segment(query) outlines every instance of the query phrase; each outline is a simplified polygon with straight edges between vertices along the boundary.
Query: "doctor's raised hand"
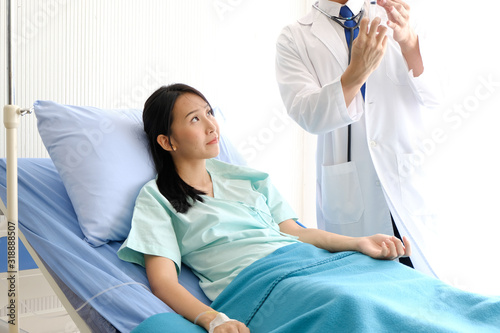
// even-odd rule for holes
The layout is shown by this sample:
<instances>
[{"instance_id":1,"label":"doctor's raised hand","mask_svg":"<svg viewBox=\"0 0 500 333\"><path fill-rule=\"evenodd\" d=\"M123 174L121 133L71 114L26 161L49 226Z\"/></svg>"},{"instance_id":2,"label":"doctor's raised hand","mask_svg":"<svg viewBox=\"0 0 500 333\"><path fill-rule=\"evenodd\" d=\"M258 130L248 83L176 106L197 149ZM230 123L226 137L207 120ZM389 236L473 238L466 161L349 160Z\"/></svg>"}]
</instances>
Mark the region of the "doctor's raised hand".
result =
<instances>
[{"instance_id":1,"label":"doctor's raised hand","mask_svg":"<svg viewBox=\"0 0 500 333\"><path fill-rule=\"evenodd\" d=\"M400 46L404 57L408 65L409 69L413 70L414 77L417 77L422 74L424 69L419 47L418 36L411 26L410 23L410 6L402 0L377 0L377 4L385 9L386 12L389 19L387 23L388 27L393 30L393 38Z\"/></svg>"},{"instance_id":2,"label":"doctor's raised hand","mask_svg":"<svg viewBox=\"0 0 500 333\"><path fill-rule=\"evenodd\" d=\"M372 72L376 70L382 60L386 50L387 42L387 37L386 35L387 27L380 25L381 19L377 17L371 23L370 30L368 26L370 22L368 18L363 18L360 23L359 34L352 44L352 50L351 61L341 78L341 82L344 93L344 98L347 106L351 103Z\"/></svg>"}]
</instances>

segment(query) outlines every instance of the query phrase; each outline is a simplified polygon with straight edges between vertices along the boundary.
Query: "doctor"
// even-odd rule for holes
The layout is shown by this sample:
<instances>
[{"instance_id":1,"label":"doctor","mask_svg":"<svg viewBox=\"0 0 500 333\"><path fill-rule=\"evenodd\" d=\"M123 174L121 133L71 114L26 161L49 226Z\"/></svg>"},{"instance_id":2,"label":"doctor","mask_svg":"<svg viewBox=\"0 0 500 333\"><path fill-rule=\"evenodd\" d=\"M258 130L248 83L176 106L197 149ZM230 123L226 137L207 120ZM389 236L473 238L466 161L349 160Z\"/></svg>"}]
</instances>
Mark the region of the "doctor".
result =
<instances>
[{"instance_id":1,"label":"doctor","mask_svg":"<svg viewBox=\"0 0 500 333\"><path fill-rule=\"evenodd\" d=\"M432 214L425 200L427 189L416 154L419 146L418 137L422 128L421 116L424 108L437 106L438 102L435 85L436 80L426 62L424 45L421 37L410 24L410 6L401 0L377 0L377 7L369 8L369 2L362 0L319 0L305 17L283 29L277 41L276 72L278 85L288 113L305 131L318 135L317 148L317 212L318 228L350 236L364 236L376 233L393 234L391 214L402 235L421 235ZM355 16L364 8L364 17L360 20L359 35L353 42L351 60L348 65L348 47L344 28L330 17L341 17L341 9L345 4L352 12L351 16ZM418 242L413 241L415 250L412 260L415 267L432 274L432 270L426 261ZM375 8L382 19L376 18L370 23L368 18L369 10ZM348 148L348 125L351 125L350 143Z\"/></svg>"}]
</instances>

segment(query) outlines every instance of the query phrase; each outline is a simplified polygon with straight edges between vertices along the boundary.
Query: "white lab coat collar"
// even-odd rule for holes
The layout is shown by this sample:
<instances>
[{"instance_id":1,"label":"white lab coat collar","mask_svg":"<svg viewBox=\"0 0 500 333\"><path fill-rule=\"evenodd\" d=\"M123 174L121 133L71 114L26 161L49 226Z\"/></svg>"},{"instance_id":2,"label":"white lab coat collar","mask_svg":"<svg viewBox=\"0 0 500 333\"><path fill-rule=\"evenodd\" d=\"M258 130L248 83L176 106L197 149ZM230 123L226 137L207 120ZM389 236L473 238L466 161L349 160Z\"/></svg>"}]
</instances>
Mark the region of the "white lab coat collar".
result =
<instances>
[{"instance_id":1,"label":"white lab coat collar","mask_svg":"<svg viewBox=\"0 0 500 333\"><path fill-rule=\"evenodd\" d=\"M330 19L317 10L312 10L307 16L298 21L303 25L311 25L311 33L321 40L339 62L339 63L344 70L346 69L348 62L348 54L345 48L345 39L341 39L341 36L333 30L332 24Z\"/></svg>"},{"instance_id":2,"label":"white lab coat collar","mask_svg":"<svg viewBox=\"0 0 500 333\"><path fill-rule=\"evenodd\" d=\"M298 23L302 25L311 25L311 33L317 37L323 42L338 61L341 67L345 70L348 64L348 54L345 49L345 39L341 39L340 35L336 33L332 33L333 31L331 20L319 11L313 8L306 16L298 20ZM342 5L333 1L323 0L318 0L318 6L330 15L338 16ZM351 10L356 15L360 11L366 0L349 0L345 5L352 6ZM357 12L352 8L357 9Z\"/></svg>"}]
</instances>

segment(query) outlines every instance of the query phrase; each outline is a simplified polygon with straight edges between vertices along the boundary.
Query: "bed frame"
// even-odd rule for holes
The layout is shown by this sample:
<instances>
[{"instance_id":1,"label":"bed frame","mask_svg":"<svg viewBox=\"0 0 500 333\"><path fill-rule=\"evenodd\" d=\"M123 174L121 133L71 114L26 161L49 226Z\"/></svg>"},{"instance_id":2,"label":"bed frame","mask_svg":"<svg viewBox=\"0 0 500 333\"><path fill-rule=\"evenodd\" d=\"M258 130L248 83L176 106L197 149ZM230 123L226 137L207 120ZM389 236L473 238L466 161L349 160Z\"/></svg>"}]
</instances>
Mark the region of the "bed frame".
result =
<instances>
[{"instance_id":1,"label":"bed frame","mask_svg":"<svg viewBox=\"0 0 500 333\"><path fill-rule=\"evenodd\" d=\"M73 307L68 299L41 259L20 230L16 230L19 238L22 242L35 262L43 276L50 286L81 333L82 332L88 333L92 332L85 321L80 316ZM12 303L16 305L16 306L12 308L12 323L9 316L8 324L10 333L22 331L20 328L19 312L19 301L18 296L20 288L19 285L19 273L18 266L16 271L6 271L9 276L15 275L16 280L15 289L15 295L14 295L16 303ZM6 213L4 215L8 216L8 210L0 198L0 214ZM18 254L18 245L16 241L15 247L17 248L15 250ZM17 188L17 180L15 186ZM9 298L9 302L11 302L11 298Z\"/></svg>"}]
</instances>

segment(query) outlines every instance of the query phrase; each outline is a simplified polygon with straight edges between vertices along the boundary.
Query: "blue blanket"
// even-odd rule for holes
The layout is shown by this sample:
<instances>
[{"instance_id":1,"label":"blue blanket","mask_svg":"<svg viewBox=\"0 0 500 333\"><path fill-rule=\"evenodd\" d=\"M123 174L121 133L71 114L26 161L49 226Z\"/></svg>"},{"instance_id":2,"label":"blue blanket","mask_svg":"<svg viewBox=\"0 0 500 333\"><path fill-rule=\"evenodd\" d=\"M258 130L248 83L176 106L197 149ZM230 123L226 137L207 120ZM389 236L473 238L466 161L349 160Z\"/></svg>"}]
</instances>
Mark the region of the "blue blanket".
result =
<instances>
[{"instance_id":1,"label":"blue blanket","mask_svg":"<svg viewBox=\"0 0 500 333\"><path fill-rule=\"evenodd\" d=\"M214 308L225 313L230 317L245 322L252 333L265 332L388 332L500 332L500 298L494 298L462 291L393 261L379 261L355 252L330 253L307 244L296 244L287 246L256 262L240 273L212 304ZM139 325L136 332L162 332L161 327L169 326L167 317L158 314ZM188 325L182 332L199 332L204 331Z\"/></svg>"}]
</instances>

